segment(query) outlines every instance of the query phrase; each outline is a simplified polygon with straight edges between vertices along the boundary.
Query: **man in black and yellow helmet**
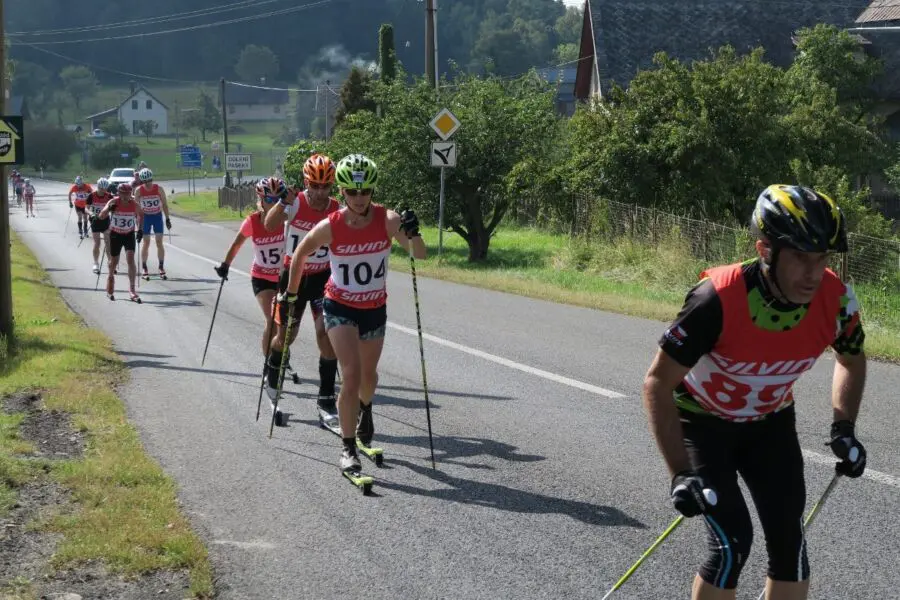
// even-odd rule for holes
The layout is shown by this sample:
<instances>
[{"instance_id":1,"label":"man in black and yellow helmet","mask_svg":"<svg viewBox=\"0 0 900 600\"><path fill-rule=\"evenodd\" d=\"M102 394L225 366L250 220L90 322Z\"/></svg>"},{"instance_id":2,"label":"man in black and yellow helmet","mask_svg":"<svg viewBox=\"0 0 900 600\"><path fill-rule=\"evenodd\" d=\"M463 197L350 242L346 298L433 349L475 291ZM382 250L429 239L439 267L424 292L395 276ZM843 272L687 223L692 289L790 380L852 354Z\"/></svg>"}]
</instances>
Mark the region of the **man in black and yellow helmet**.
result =
<instances>
[{"instance_id":1,"label":"man in black and yellow helmet","mask_svg":"<svg viewBox=\"0 0 900 600\"><path fill-rule=\"evenodd\" d=\"M651 427L672 477L670 492L675 508L688 518L702 513L707 525L711 551L693 582L693 600L735 599L738 576L749 553L753 534L749 511L736 481L739 473L753 497L765 535L768 554L767 600L806 599L810 574L802 518L806 498L802 454L796 430L793 384L830 345L836 356L832 398L833 416L829 444L837 459L836 473L853 478L863 475L867 453L854 434L865 382L866 364L858 304L852 289L827 267L831 254L847 252L847 236L842 212L830 197L803 186L771 185L759 195L751 220L758 257L743 263L708 269L688 295L679 316L665 332L644 384L644 401Z\"/></svg>"}]
</instances>

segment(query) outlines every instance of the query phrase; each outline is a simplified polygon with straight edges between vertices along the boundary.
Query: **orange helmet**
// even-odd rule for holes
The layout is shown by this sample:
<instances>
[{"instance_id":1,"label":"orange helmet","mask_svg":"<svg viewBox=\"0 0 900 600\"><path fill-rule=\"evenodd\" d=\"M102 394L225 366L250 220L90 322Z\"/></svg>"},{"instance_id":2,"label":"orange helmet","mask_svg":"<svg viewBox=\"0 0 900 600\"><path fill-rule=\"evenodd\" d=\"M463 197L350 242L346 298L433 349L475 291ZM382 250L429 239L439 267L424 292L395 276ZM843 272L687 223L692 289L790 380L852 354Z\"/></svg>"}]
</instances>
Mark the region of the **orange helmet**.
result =
<instances>
[{"instance_id":1,"label":"orange helmet","mask_svg":"<svg viewBox=\"0 0 900 600\"><path fill-rule=\"evenodd\" d=\"M335 180L335 166L332 160L327 156L320 154L313 154L305 163L303 169L304 178L309 182L319 184L332 184Z\"/></svg>"}]
</instances>

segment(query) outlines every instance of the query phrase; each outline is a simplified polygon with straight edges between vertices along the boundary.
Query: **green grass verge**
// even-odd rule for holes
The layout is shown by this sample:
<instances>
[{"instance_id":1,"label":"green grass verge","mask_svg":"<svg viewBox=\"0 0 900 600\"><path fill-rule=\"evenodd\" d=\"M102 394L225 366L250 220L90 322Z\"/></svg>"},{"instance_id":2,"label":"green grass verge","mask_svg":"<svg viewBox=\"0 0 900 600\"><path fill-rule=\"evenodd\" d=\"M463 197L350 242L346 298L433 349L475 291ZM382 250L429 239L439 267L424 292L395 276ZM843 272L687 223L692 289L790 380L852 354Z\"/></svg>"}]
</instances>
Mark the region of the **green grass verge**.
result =
<instances>
[{"instance_id":1,"label":"green grass verge","mask_svg":"<svg viewBox=\"0 0 900 600\"><path fill-rule=\"evenodd\" d=\"M651 246L624 240L587 243L532 229L500 228L492 240L487 260L481 263L468 263L468 246L459 235L445 233L443 255L437 259L438 233L435 227L422 228L422 234L428 248L429 258L416 262L417 274L424 276L551 301L662 321L671 321L677 315L686 293L706 265L694 258L675 240ZM900 290L890 291L859 283L854 287L862 306L867 335L866 348L870 357L900 362ZM392 269L409 272L409 262L403 249L395 245Z\"/></svg>"},{"instance_id":2,"label":"green grass verge","mask_svg":"<svg viewBox=\"0 0 900 600\"><path fill-rule=\"evenodd\" d=\"M245 209L242 214L230 208L219 208L217 191L209 192L199 192L193 195L182 193L177 194L168 199L169 209L172 214L207 221L240 221L249 213Z\"/></svg>"},{"instance_id":3,"label":"green grass verge","mask_svg":"<svg viewBox=\"0 0 900 600\"><path fill-rule=\"evenodd\" d=\"M213 594L212 574L206 549L178 508L175 484L144 451L136 431L128 422L123 404L112 387L124 379L126 371L112 349L111 341L98 331L85 328L79 317L70 311L31 252L13 234L12 271L16 331L11 354L1 356L0 395L40 390L47 408L70 412L74 426L86 434L87 444L83 459L51 462L49 475L70 491L77 504L74 511L48 517L36 525L41 530L59 532L63 537L52 560L57 569L93 559L102 559L111 571L128 575L159 569L189 569L192 593L203 598ZM14 499L16 487L37 474L33 461L14 457L26 448L16 434L20 415L4 416L0 420L0 509Z\"/></svg>"}]
</instances>

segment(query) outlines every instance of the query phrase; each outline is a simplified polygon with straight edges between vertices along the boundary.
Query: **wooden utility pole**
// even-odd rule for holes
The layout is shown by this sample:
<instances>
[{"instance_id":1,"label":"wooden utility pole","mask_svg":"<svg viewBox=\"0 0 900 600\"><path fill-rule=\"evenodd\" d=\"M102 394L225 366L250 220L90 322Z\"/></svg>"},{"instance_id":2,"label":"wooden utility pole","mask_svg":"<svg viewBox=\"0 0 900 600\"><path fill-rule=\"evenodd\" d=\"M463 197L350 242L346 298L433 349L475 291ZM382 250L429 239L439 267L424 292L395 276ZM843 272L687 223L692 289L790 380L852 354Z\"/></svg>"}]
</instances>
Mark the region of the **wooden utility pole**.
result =
<instances>
[{"instance_id":1,"label":"wooden utility pole","mask_svg":"<svg viewBox=\"0 0 900 600\"><path fill-rule=\"evenodd\" d=\"M226 93L225 95L226 82L223 76L220 80L220 88L222 112L223 129L224 141L223 166L225 169L225 187L231 187L231 180L230 173L227 169L227 154L229 151L228 137L227 114Z\"/></svg>"},{"instance_id":2,"label":"wooden utility pole","mask_svg":"<svg viewBox=\"0 0 900 600\"><path fill-rule=\"evenodd\" d=\"M433 82L436 90L438 87L437 48L436 25L436 0L427 0L426 5L426 38L425 42L426 54L426 76L429 82Z\"/></svg>"},{"instance_id":3,"label":"wooden utility pole","mask_svg":"<svg viewBox=\"0 0 900 600\"><path fill-rule=\"evenodd\" d=\"M9 204L7 171L5 165L0 164L0 337L4 337L9 348L11 348L13 335L13 319L11 277L11 238L9 220ZM4 0L0 0L0 115L5 114L6 98L6 80L7 74L6 65L4 12L3 8Z\"/></svg>"}]
</instances>

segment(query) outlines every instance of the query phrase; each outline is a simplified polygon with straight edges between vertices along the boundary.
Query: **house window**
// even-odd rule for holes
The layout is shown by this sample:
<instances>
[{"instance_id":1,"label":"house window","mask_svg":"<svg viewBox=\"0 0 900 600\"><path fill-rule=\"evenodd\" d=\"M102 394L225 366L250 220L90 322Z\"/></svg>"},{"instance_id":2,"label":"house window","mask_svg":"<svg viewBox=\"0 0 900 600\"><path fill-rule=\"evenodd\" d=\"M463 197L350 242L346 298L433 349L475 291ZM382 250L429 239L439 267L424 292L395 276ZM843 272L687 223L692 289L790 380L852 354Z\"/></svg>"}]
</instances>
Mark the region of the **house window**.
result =
<instances>
[{"instance_id":1,"label":"house window","mask_svg":"<svg viewBox=\"0 0 900 600\"><path fill-rule=\"evenodd\" d=\"M151 110L152 108L152 100L148 100L150 99L146 100L146 108L147 110Z\"/></svg>"},{"instance_id":2,"label":"house window","mask_svg":"<svg viewBox=\"0 0 900 600\"><path fill-rule=\"evenodd\" d=\"M131 105L132 110L137 110L138 108L138 101L136 100L132 100Z\"/></svg>"},{"instance_id":3,"label":"house window","mask_svg":"<svg viewBox=\"0 0 900 600\"><path fill-rule=\"evenodd\" d=\"M280 107L279 105L275 105L273 108L273 112L277 114L280 113Z\"/></svg>"}]
</instances>

